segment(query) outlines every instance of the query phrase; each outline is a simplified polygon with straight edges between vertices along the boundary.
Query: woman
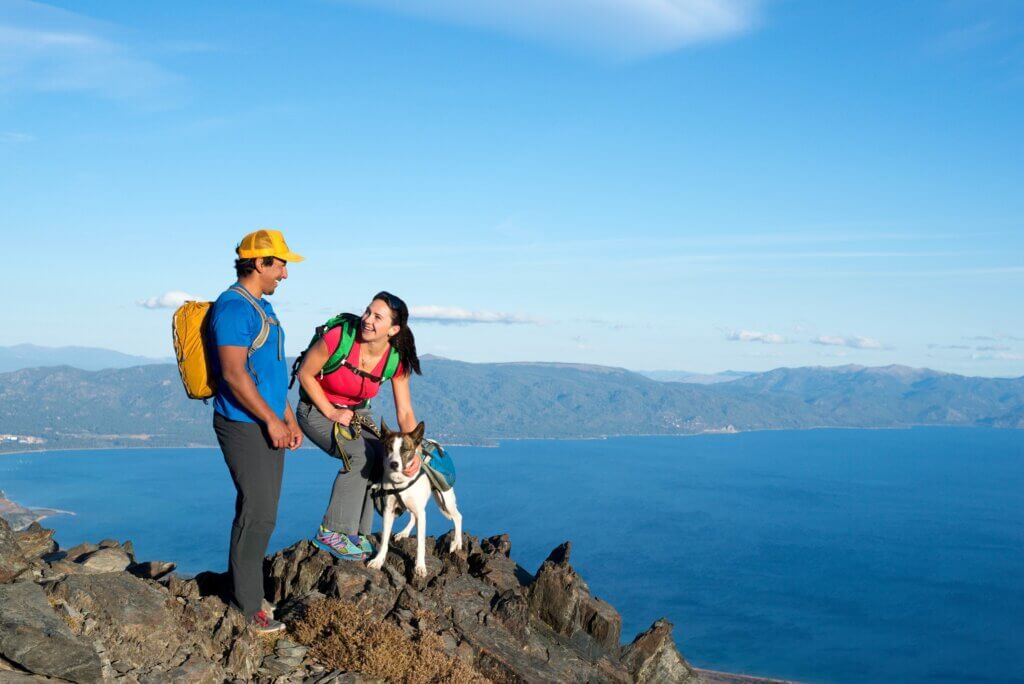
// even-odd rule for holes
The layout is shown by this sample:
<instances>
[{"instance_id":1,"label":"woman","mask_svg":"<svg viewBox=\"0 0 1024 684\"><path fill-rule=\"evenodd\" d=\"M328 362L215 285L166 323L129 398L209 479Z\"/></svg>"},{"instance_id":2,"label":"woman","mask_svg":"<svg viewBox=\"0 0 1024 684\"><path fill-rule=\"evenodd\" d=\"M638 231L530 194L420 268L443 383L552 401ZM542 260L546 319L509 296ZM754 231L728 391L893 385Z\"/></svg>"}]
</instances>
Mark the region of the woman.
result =
<instances>
[{"instance_id":1,"label":"woman","mask_svg":"<svg viewBox=\"0 0 1024 684\"><path fill-rule=\"evenodd\" d=\"M296 418L303 432L327 453L342 458L343 465L335 480L326 513L313 543L338 557L348 560L364 560L374 549L369 539L373 518L373 504L367 488L372 478L378 477L383 449L369 410L369 400L376 396L382 384L390 374L398 423L402 431L412 431L417 425L410 398L409 379L411 372L421 373L412 332L408 326L408 308L401 299L387 292L379 292L358 320L353 316L325 332L306 352L297 374L302 390ZM351 344L350 352L339 362L337 351L344 352L344 344Z\"/></svg>"}]
</instances>

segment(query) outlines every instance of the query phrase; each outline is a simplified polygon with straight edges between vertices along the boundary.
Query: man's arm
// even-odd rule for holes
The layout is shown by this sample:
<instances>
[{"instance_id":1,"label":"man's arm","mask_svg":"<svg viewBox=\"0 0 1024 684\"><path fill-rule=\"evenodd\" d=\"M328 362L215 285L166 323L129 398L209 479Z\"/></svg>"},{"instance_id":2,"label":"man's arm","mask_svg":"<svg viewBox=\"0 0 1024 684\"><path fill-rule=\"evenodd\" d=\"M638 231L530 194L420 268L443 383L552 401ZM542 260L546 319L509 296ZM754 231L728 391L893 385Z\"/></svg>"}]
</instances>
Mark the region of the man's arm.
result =
<instances>
[{"instance_id":1,"label":"man's arm","mask_svg":"<svg viewBox=\"0 0 1024 684\"><path fill-rule=\"evenodd\" d=\"M247 369L248 348L239 346L217 346L222 373L222 378L240 404L265 425L271 442L274 448L288 448L293 441L291 429L273 411L259 393L255 384Z\"/></svg>"}]
</instances>

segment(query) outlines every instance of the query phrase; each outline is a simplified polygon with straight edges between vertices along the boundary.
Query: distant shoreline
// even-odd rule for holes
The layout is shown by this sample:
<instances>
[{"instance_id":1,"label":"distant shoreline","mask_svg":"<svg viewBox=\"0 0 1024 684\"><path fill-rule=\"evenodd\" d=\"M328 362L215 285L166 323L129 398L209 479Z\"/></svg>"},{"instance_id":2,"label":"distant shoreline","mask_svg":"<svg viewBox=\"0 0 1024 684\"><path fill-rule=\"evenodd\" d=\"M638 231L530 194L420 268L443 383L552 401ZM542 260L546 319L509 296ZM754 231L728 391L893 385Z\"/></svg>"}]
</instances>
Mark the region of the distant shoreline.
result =
<instances>
[{"instance_id":1,"label":"distant shoreline","mask_svg":"<svg viewBox=\"0 0 1024 684\"><path fill-rule=\"evenodd\" d=\"M860 426L831 426L827 425L795 428L780 427L743 430L708 430L700 432L667 434L663 433L639 433L562 437L511 437L487 438L488 443L472 443L456 442L444 444L445 448L460 447L483 448L499 448L502 442L511 441L596 441L627 437L655 437L686 438L702 436L726 436L762 432L800 432L820 430L908 430L922 428L980 429L1007 430L1019 429L972 425L955 425L911 424L912 425L866 427ZM193 445L183 446L168 445L162 446L104 446L47 448L10 451L0 451L0 457L50 452L87 451L151 450L160 449L218 449L217 445ZM315 446L305 445L299 450L316 450Z\"/></svg>"}]
</instances>

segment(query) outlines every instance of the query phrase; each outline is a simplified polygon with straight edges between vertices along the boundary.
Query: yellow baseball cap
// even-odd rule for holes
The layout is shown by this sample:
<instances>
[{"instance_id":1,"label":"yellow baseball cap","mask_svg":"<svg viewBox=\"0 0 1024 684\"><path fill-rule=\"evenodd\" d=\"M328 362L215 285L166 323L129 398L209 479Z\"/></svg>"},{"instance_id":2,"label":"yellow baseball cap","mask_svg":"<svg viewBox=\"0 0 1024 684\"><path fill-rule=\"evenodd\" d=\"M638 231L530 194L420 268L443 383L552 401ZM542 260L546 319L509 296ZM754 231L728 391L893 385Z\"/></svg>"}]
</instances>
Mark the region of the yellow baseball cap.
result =
<instances>
[{"instance_id":1,"label":"yellow baseball cap","mask_svg":"<svg viewBox=\"0 0 1024 684\"><path fill-rule=\"evenodd\" d=\"M260 229L243 237L236 250L239 257L245 259L260 257L275 257L287 262L302 262L305 258L290 251L280 231L268 229Z\"/></svg>"}]
</instances>

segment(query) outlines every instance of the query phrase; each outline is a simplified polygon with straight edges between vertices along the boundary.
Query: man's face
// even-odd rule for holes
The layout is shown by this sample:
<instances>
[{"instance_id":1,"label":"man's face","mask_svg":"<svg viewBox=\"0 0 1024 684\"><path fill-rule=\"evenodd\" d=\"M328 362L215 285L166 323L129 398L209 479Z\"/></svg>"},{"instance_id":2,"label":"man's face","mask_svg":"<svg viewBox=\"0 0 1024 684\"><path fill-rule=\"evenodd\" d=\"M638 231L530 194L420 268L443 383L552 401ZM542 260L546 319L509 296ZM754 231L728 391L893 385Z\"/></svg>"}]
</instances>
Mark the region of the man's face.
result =
<instances>
[{"instance_id":1,"label":"man's face","mask_svg":"<svg viewBox=\"0 0 1024 684\"><path fill-rule=\"evenodd\" d=\"M279 283L288 277L287 266L287 262L275 257L272 264L268 266L263 265L262 259L257 259L257 271L260 275L260 284L264 295L273 295Z\"/></svg>"}]
</instances>

